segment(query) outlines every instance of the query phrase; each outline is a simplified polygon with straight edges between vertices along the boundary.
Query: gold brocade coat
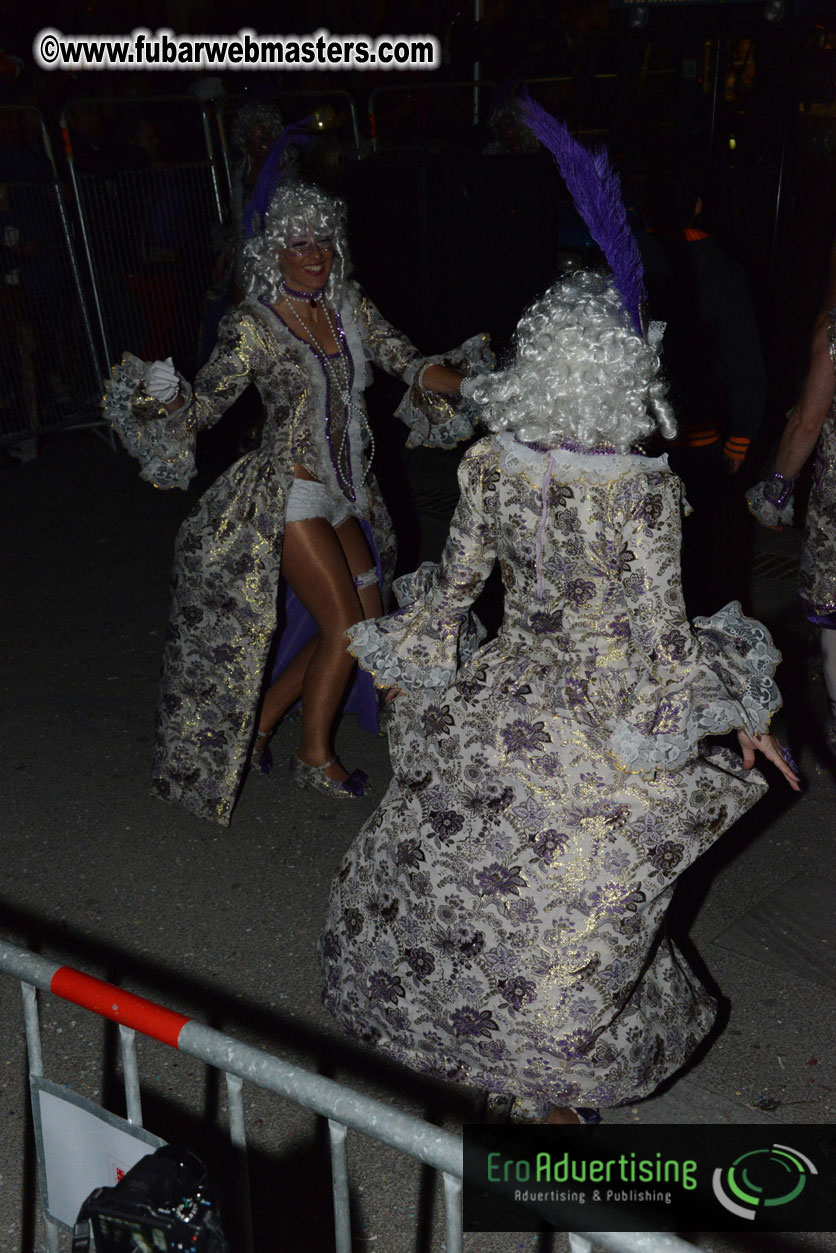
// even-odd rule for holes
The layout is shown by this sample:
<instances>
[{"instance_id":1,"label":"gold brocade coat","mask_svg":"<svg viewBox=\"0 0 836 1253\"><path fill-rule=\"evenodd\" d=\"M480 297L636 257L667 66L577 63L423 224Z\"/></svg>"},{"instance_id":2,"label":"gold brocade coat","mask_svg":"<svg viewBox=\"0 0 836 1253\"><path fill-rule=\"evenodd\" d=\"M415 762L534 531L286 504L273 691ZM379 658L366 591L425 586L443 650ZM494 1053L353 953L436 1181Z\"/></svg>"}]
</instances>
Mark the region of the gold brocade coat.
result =
<instances>
[{"instance_id":1,"label":"gold brocade coat","mask_svg":"<svg viewBox=\"0 0 836 1253\"><path fill-rule=\"evenodd\" d=\"M126 447L142 461L141 475L159 487L186 486L193 475L195 433L214 424L251 382L258 388L266 414L260 446L234 463L202 496L178 532L173 570L171 609L163 660L152 783L154 794L182 804L196 814L228 825L253 738L268 651L275 631L286 496L298 462L339 492L325 435L326 381L314 352L261 302L249 301L223 319L213 356L198 374L191 402L172 416L161 415L159 404L143 394L141 362L128 358L114 370L105 406ZM368 454L363 396L371 361L410 384L412 404L397 411L424 438L431 423L441 445L466 437L473 429L443 398L425 394L414 380L428 359L387 322L357 286L351 283L339 314L354 367L350 432L356 498L347 502L353 515L370 522L382 565L384 597L396 562L393 529L373 473L366 475Z\"/></svg>"},{"instance_id":2,"label":"gold brocade coat","mask_svg":"<svg viewBox=\"0 0 836 1253\"><path fill-rule=\"evenodd\" d=\"M351 627L351 650L378 683L401 687L388 725L393 778L383 799L348 851L334 879L322 946L326 1006L348 1032L418 1070L516 1099L525 1115L541 1119L552 1105L612 1106L646 1095L685 1063L714 1020L714 1003L665 933L664 918L678 875L766 792L764 777L706 738L739 727L761 734L781 699L772 675L780 657L763 625L743 616L737 602L692 623L687 620L680 580L681 484L663 458L536 451L503 434L475 443L460 463L461 496L439 566L428 564L396 583L400 612ZM504 589L504 617L496 638L480 647L468 627L469 609L497 561Z\"/></svg>"}]
</instances>

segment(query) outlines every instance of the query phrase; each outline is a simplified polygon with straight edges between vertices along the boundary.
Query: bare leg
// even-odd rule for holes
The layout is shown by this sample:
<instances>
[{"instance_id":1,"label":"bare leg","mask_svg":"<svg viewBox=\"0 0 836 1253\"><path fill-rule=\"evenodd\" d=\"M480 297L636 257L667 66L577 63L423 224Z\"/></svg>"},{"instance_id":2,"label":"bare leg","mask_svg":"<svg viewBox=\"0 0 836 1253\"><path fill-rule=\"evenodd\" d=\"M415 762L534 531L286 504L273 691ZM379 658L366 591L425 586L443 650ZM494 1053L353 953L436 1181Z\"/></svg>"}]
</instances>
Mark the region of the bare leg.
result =
<instances>
[{"instance_id":1,"label":"bare leg","mask_svg":"<svg viewBox=\"0 0 836 1253\"><path fill-rule=\"evenodd\" d=\"M343 550L353 579L374 567L375 562L361 527L355 518L349 518L336 529L336 533ZM375 618L381 616L383 611L379 585L376 583L357 589L363 612L363 618Z\"/></svg>"},{"instance_id":2,"label":"bare leg","mask_svg":"<svg viewBox=\"0 0 836 1253\"><path fill-rule=\"evenodd\" d=\"M282 571L293 590L311 614L319 629L302 681L302 734L297 754L308 765L321 765L334 756L332 733L335 716L354 664L346 647L345 630L363 618L363 609L340 539L326 519L314 518L286 524L282 560ZM336 761L326 773L341 782L349 773Z\"/></svg>"},{"instance_id":3,"label":"bare leg","mask_svg":"<svg viewBox=\"0 0 836 1253\"><path fill-rule=\"evenodd\" d=\"M269 734L283 714L301 698L304 676L315 649L318 637L314 637L303 646L266 692L259 721L259 734ZM374 560L361 528L354 519L349 519L335 530L345 555L352 577L374 567ZM383 612L379 586L375 584L357 590L363 612L361 616L368 618L380 616Z\"/></svg>"},{"instance_id":4,"label":"bare leg","mask_svg":"<svg viewBox=\"0 0 836 1253\"><path fill-rule=\"evenodd\" d=\"M316 646L318 637L315 636L304 645L271 685L265 695L259 721L259 733L269 734L283 714L301 698L304 676Z\"/></svg>"},{"instance_id":5,"label":"bare leg","mask_svg":"<svg viewBox=\"0 0 836 1253\"><path fill-rule=\"evenodd\" d=\"M306 673L317 651L320 639L319 634L306 643L266 692L259 720L259 736L264 738L259 746L261 747L281 716L302 697ZM354 621L362 617L379 616L383 610L377 583L357 590L353 585L353 578L373 568L374 560L362 530L355 519L348 519L330 534L336 536L345 560L344 565L339 571L341 583L345 579L345 564L352 581L352 590L360 603L360 612ZM283 557L283 571L293 587L293 581L288 575L288 567L294 564L294 532L290 531L291 541L290 557L286 546ZM322 736L317 724L318 720L314 711L313 742L321 745ZM309 704L313 695L314 708L320 704L316 684L312 693L308 693ZM327 773L339 776L345 772L335 766ZM308 764L319 764L334 753L330 751L327 756ZM305 742L305 715L303 706L303 745ZM300 745L300 757L305 760L304 751ZM330 749L330 726L327 735ZM308 521L316 521L327 526L322 519ZM293 589L302 598L298 588Z\"/></svg>"}]
</instances>

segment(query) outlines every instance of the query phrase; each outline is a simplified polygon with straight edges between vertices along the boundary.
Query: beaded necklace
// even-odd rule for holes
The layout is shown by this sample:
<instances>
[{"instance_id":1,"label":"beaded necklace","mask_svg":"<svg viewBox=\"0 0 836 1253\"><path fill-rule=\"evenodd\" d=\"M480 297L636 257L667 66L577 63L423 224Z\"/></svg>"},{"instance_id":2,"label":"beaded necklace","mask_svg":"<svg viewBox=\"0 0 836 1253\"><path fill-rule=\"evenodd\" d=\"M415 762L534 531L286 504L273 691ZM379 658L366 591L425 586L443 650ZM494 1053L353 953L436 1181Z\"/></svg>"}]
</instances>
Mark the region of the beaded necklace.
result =
<instances>
[{"instance_id":1,"label":"beaded necklace","mask_svg":"<svg viewBox=\"0 0 836 1253\"><path fill-rule=\"evenodd\" d=\"M298 300L309 304L312 309L318 307L318 299L313 292L298 291L289 287L289 286L283 278L281 282L282 289L285 295L292 300Z\"/></svg>"},{"instance_id":2,"label":"beaded necklace","mask_svg":"<svg viewBox=\"0 0 836 1253\"><path fill-rule=\"evenodd\" d=\"M338 346L337 352L330 354L325 351L311 328L300 316L291 302L294 298L309 300L308 296L292 291L282 280L282 290L288 298L288 307L309 338L298 337L311 348L323 372L326 389L325 431L330 460L338 485L352 502L356 501L357 488L363 486L370 472L375 450L374 438L364 410L352 401L352 390L355 374L354 364L338 310L334 312L335 321L324 302L319 306L324 314L334 341ZM351 443L349 427L352 412L359 416L362 436L364 429L367 434L369 451L360 483L355 486L351 458ZM343 429L339 447L335 452L332 425L332 384L343 404Z\"/></svg>"},{"instance_id":3,"label":"beaded necklace","mask_svg":"<svg viewBox=\"0 0 836 1253\"><path fill-rule=\"evenodd\" d=\"M546 445L533 441L523 441L517 436L513 436L516 442L537 452L550 454L556 451L568 451L576 454L597 455L615 455L615 449L608 445L600 445L593 447L584 446L574 441L566 440L555 446Z\"/></svg>"}]
</instances>

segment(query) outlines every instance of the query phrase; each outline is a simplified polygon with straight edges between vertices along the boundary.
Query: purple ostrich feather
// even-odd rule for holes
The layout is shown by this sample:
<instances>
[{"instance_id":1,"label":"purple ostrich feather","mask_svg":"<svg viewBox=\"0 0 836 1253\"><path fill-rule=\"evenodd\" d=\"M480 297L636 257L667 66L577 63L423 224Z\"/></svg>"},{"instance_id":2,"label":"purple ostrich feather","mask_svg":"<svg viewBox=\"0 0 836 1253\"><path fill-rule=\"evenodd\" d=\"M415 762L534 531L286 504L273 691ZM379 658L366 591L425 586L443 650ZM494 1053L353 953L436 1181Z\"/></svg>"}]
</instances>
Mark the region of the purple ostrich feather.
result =
<instances>
[{"instance_id":1,"label":"purple ostrich feather","mask_svg":"<svg viewBox=\"0 0 836 1253\"><path fill-rule=\"evenodd\" d=\"M646 294L640 252L628 221L621 194L620 180L604 147L587 149L571 135L566 125L559 121L524 92L519 96L522 119L532 132L551 152L578 211L586 223L592 237L603 252L623 301L623 306L630 316L637 334L642 335L640 308Z\"/></svg>"},{"instance_id":2,"label":"purple ostrich feather","mask_svg":"<svg viewBox=\"0 0 836 1253\"><path fill-rule=\"evenodd\" d=\"M285 127L272 143L265 157L260 169L253 194L245 207L242 218L244 230L248 238L252 237L263 222L276 191L290 171L291 163L287 162L288 149L292 144L304 147L310 143L310 137L306 132L306 118L301 121Z\"/></svg>"}]
</instances>

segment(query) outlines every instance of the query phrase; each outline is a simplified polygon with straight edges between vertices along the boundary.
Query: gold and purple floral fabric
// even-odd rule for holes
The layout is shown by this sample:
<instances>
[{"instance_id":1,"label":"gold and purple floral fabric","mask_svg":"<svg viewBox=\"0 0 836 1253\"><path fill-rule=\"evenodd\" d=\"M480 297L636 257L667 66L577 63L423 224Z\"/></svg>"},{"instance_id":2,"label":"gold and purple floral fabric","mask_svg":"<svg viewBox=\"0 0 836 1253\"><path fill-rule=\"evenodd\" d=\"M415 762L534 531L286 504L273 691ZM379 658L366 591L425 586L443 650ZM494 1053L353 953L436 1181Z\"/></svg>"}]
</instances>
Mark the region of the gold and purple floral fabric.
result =
<instances>
[{"instance_id":1,"label":"gold and purple floral fabric","mask_svg":"<svg viewBox=\"0 0 836 1253\"><path fill-rule=\"evenodd\" d=\"M814 458L813 484L807 509L805 537L800 566L798 590L809 617L820 625L836 626L836 399L834 399L823 425ZM828 347L836 370L836 309L832 313L828 336Z\"/></svg>"},{"instance_id":2,"label":"gold and purple floral fabric","mask_svg":"<svg viewBox=\"0 0 836 1253\"><path fill-rule=\"evenodd\" d=\"M404 605L396 614L351 628L352 650L380 683L400 686L389 731L394 778L377 811L351 846L334 880L322 948L326 1005L345 1030L415 1069L516 1099L523 1114L537 1118L555 1104L612 1106L647 1094L688 1059L714 1019L714 1003L664 933L665 914L677 876L764 794L766 782L731 750L706 742L705 735L738 727L763 732L780 700L772 675L780 658L763 626L742 616L736 603L692 626L685 617L679 567L681 486L663 458L538 452L499 434L475 445L461 462L461 497L440 563L395 586ZM506 595L503 622L496 638L479 647L468 609L497 560Z\"/></svg>"},{"instance_id":3,"label":"gold and purple floral fabric","mask_svg":"<svg viewBox=\"0 0 836 1253\"><path fill-rule=\"evenodd\" d=\"M163 662L152 785L155 795L181 803L196 814L228 825L253 736L266 661L275 629L286 496L297 462L339 494L326 427L328 388L313 350L264 305L251 299L221 322L216 349L197 377L190 402L171 416L143 392L142 364L129 357L112 372L104 409L131 454L140 458L142 475L160 487L186 487L194 473L195 433L214 425L252 382L260 393L266 415L260 445L224 472L202 496L179 530L173 568L171 612ZM364 390L371 377L370 361L399 377L411 388L425 360L407 338L390 325L356 285L351 284L339 314L354 369L348 428L356 497L347 503L351 513L371 524L383 570L383 596L387 593L395 563L395 538L373 471L368 473L371 447L364 421ZM449 409L435 414L443 443L448 440ZM343 430L337 421L331 444L338 447ZM488 352L481 339L473 341L483 358ZM401 415L410 422L409 407Z\"/></svg>"}]
</instances>

